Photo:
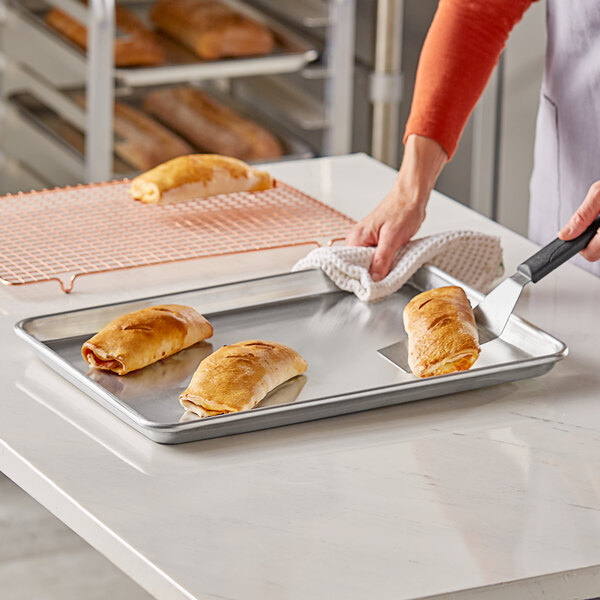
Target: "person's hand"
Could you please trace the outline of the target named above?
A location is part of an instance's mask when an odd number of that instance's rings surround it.
[[[389,273],[393,259],[398,249],[407,243],[418,230],[425,217],[426,200],[412,197],[411,191],[394,190],[386,195],[376,208],[350,231],[346,238],[346,244],[353,246],[377,246],[370,267],[371,278],[375,281],[380,281]]]
[[[376,246],[369,271],[374,281],[380,281],[389,273],[393,259],[398,249],[407,243],[418,230],[425,217],[426,204],[437,179],[448,157],[442,146],[432,139],[422,136],[412,135],[407,138],[403,160],[394,187],[371,213],[356,224],[346,237],[346,244],[354,246]]]
[[[566,241],[573,239],[583,233],[585,230],[600,213],[600,180],[591,186],[583,202],[576,211],[565,226],[558,233],[559,238]],[[585,249],[580,254],[590,262],[600,260],[600,233],[597,233]]]

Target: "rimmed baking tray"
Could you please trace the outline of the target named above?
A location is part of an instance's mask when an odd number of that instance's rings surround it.
[[[214,60],[202,60],[176,42],[161,34],[157,34],[165,50],[166,64],[158,66],[122,68],[114,68],[115,77],[124,84],[134,87],[179,82],[196,81],[224,77],[244,77],[252,75],[286,73],[298,71],[318,57],[318,51],[311,45],[282,24],[243,2],[236,0],[223,0],[235,10],[267,26],[273,32],[275,40],[275,50],[268,55]],[[61,46],[72,51],[74,57],[79,57],[83,69],[85,65],[85,53],[77,46],[64,38],[45,23],[44,18],[49,9],[49,5],[35,0],[12,0],[11,5],[28,25],[34,26],[28,30],[36,38],[22,40],[21,44],[31,44],[44,45],[46,50],[59,56]],[[151,0],[132,3],[127,3],[127,8],[132,11],[144,22],[149,24],[148,13],[152,4]],[[16,36],[10,40],[18,45],[20,40]]]
[[[27,342],[46,363],[115,415],[154,441],[170,444],[206,439],[312,420],[438,396],[542,375],[567,354],[567,345],[513,314],[501,338],[484,345],[476,366],[469,371],[420,380],[393,365],[377,353],[377,349],[403,338],[402,312],[405,305],[419,291],[445,285],[462,285],[471,301],[477,303],[482,295],[434,267],[423,267],[402,289],[380,302],[367,304],[334,286],[320,270],[310,270],[127,302],[25,319],[15,325],[16,333]],[[178,396],[187,386],[199,361],[221,345],[254,338],[276,341],[292,346],[307,360],[309,367],[305,374],[280,386],[253,410],[203,419],[188,417],[179,404]],[[193,306],[210,320],[215,330],[213,338],[143,370],[122,376],[90,369],[81,356],[81,344],[109,321],[125,313],[158,303],[178,303]]]

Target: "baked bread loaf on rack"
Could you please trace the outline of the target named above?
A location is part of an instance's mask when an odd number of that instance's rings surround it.
[[[163,126],[150,116],[135,108],[117,101],[114,108],[114,131],[120,139],[115,140],[115,154],[133,166],[138,171],[146,171],[168,160],[179,156],[186,155],[193,151],[191,146],[176,134]]]
[[[213,329],[210,323],[194,309],[188,306],[170,304],[154,306],[123,315],[109,323],[99,332],[82,345],[82,356],[92,367],[112,371],[120,375],[143,368],[212,336]]]
[[[206,93],[191,87],[177,87],[152,91],[144,99],[144,110],[153,115],[196,146],[205,151],[230,156],[249,161],[279,158],[283,153],[282,146],[275,136],[254,122],[241,116],[233,110],[216,101]]]
[[[268,54],[273,50],[275,42],[272,32],[265,26],[237,12],[219,0],[157,0],[153,5],[150,16],[152,21],[157,28],[185,46],[202,59],[212,60],[228,57],[239,57]]]
[[[114,102],[114,120],[113,125],[114,131],[117,136],[114,145],[115,154],[137,171],[146,171],[170,159],[191,153],[193,148],[175,133],[166,128],[153,118],[142,111],[122,102]],[[84,108],[86,103],[85,95],[81,93],[75,93],[70,95],[76,103]]]
[[[273,180],[268,173],[255,169],[235,158],[210,154],[193,154],[172,159],[134,178],[131,184],[130,193],[133,198],[144,203],[155,204],[177,202],[215,195],[228,193],[265,190],[273,187]]]
[[[142,22],[130,11],[120,6],[115,6],[116,28],[126,35],[116,38],[114,43],[115,67],[157,66],[165,62],[164,50],[152,32],[144,26]],[[53,8],[47,14],[45,18],[47,24],[73,43],[85,51],[87,47],[87,28],[71,16],[57,8]]]
[[[449,286],[426,291],[414,297],[406,306],[403,313],[404,326],[408,334],[409,353],[408,360],[412,372],[419,377],[427,377],[446,374],[458,371],[468,370],[478,358],[479,354],[478,334],[472,309],[463,289],[456,286]]]
[[[248,340],[224,346],[203,360],[193,376],[189,386],[180,396],[180,403],[185,409],[203,417],[248,410],[254,407],[272,390],[286,381],[306,371],[307,363],[296,351],[282,344],[258,340]]]

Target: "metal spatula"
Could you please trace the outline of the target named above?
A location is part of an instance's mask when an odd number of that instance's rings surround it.
[[[478,329],[480,346],[494,339],[501,335],[511,315],[525,285],[530,282],[535,283],[581,251],[585,248],[596,234],[600,226],[600,216],[598,216],[582,234],[573,240],[565,241],[556,239],[518,266],[517,271],[513,276],[503,281],[487,295],[473,311]],[[407,340],[405,339],[389,346],[379,349],[378,352],[397,366],[410,373]]]

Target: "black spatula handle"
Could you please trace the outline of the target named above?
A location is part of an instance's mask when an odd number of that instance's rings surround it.
[[[597,232],[600,227],[600,216],[598,216],[583,233],[573,240],[564,241],[557,238],[521,264],[518,268],[518,271],[530,277],[532,282],[537,282],[568,260],[584,249],[585,249]]]

